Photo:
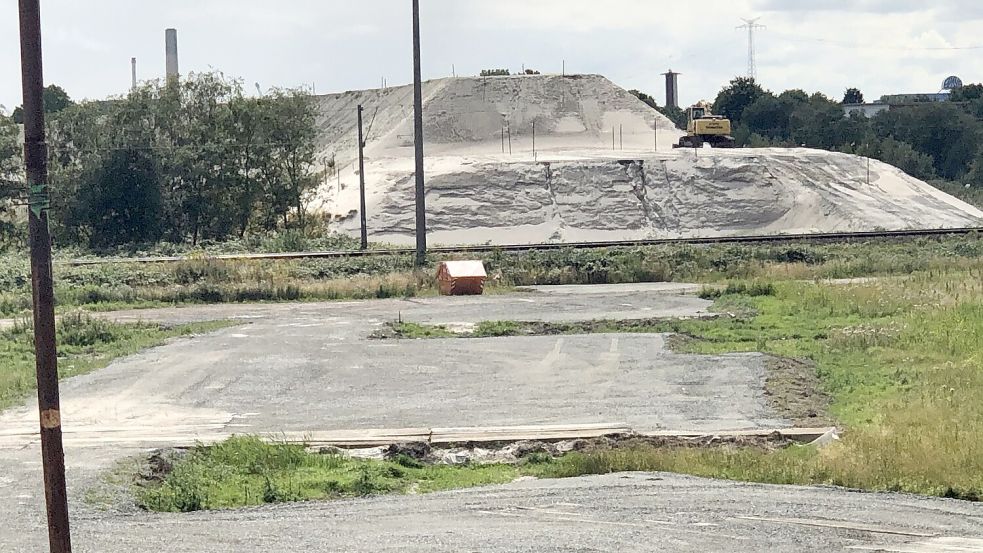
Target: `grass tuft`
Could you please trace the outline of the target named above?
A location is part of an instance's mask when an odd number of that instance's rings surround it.
[[[81,312],[73,312],[59,317],[56,328],[59,351],[59,376],[63,378],[87,373],[104,367],[114,360],[159,345],[172,338],[210,332],[228,326],[228,322],[199,323],[168,328],[151,324],[119,324],[106,321]],[[0,332],[0,410],[13,405],[36,389],[33,325],[31,318],[22,317],[14,321],[13,326]]]

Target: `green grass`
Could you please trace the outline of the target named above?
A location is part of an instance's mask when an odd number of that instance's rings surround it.
[[[140,490],[141,503],[153,510],[182,511],[309,499],[325,499],[388,493],[418,493],[507,482],[521,476],[560,478],[627,471],[665,471],[707,477],[780,484],[822,484],[877,491],[898,491],[979,501],[983,495],[983,376],[983,262],[892,279],[847,285],[779,281],[753,286],[734,284],[718,300],[718,309],[744,309],[743,316],[646,324],[651,329],[666,323],[690,338],[680,346],[691,353],[758,351],[814,361],[823,386],[833,399],[832,412],[847,429],[843,441],[819,450],[802,446],[773,450],[731,446],[707,449],[641,447],[569,454],[557,459],[531,459],[516,465],[429,467],[404,458],[401,462],[360,461],[306,453],[301,446],[265,445],[253,438],[236,438],[215,448],[198,447],[161,483]],[[489,336],[521,331],[522,323],[493,322],[475,329]],[[418,336],[433,331],[428,327],[408,325]],[[620,322],[604,322],[592,329],[601,331]]]
[[[568,454],[555,459],[544,453],[534,453],[514,464],[429,465],[404,456],[385,461],[353,459],[345,456],[309,452],[301,445],[265,442],[255,437],[234,437],[213,446],[198,446],[174,463],[172,471],[152,481],[142,481],[135,486],[138,504],[149,510],[163,512],[188,512],[300,501],[337,499],[387,494],[419,494],[507,483],[524,476],[540,478],[561,478],[634,471],[659,472],[681,472],[703,476],[784,484],[798,482],[803,471],[812,471],[814,479],[827,479],[829,475],[814,464],[815,451],[809,448],[790,448],[767,455],[760,450],[728,446],[705,449],[682,447],[665,448],[637,447]],[[774,471],[776,457],[791,467],[785,472]],[[104,504],[104,499],[96,497],[92,500]]]
[[[949,268],[919,272],[909,276],[847,285],[784,281],[753,284],[737,283],[725,287],[714,308],[736,314],[711,320],[653,321],[597,321],[586,323],[485,323],[495,333],[512,335],[599,332],[677,332],[689,338],[676,344],[684,352],[702,354],[761,351],[785,358],[809,360],[815,366],[823,391],[832,397],[831,414],[847,431],[843,442],[820,451],[771,453],[759,451],[664,452],[644,455],[644,461],[604,454],[579,461],[575,455],[564,461],[580,467],[566,470],[569,475],[620,470],[629,467],[776,483],[829,484],[879,491],[898,491],[973,499],[983,495],[983,389],[983,261],[972,264],[955,263]]]
[[[472,335],[479,337],[493,337],[512,336],[518,334],[521,329],[521,323],[513,321],[483,321],[476,325]]]
[[[962,200],[983,210],[983,187],[978,183],[968,186],[965,183],[942,180],[934,180],[929,183],[944,192]]]
[[[849,429],[843,442],[806,460],[790,460],[779,454],[758,459],[773,474],[793,475],[795,483],[829,483],[859,488],[972,498],[983,496],[983,401],[983,281],[983,262],[970,267],[918,273],[909,277],[847,286],[795,283],[777,283],[775,295],[750,298],[757,313],[755,317],[682,322],[683,331],[696,339],[685,342],[685,349],[694,353],[762,351],[785,357],[811,359],[816,363],[823,386],[832,397],[832,414]]]
[[[719,283],[737,280],[762,281],[902,275],[957,266],[969,266],[983,257],[983,238],[977,236],[913,239],[885,239],[846,243],[819,244],[806,242],[779,244],[678,245],[516,252],[495,251],[471,256],[483,260],[490,276],[486,294],[508,291],[517,286],[567,284],[655,282],[665,281]],[[280,261],[219,261],[200,251],[179,263],[153,264],[119,263],[76,267],[56,262],[55,273],[56,298],[60,308],[81,307],[95,309],[176,304],[390,298],[437,294],[433,277],[436,263],[461,256],[433,255],[424,271],[415,272],[413,255],[393,255],[359,258]],[[27,255],[11,253],[0,255],[0,262],[7,270],[0,274],[0,315],[15,315],[30,310],[31,294]],[[66,251],[58,254],[58,260],[76,257],[80,252]],[[276,237],[276,241],[290,241],[294,238]]]
[[[210,332],[228,326],[227,322],[200,323],[171,327],[148,324],[117,324],[94,318],[86,314],[75,312],[60,317],[57,324],[57,336],[59,352],[59,377],[64,378],[84,374],[104,367],[114,360],[159,345],[172,338]],[[29,319],[22,318],[12,327],[0,332],[0,409],[4,409],[22,400],[36,389],[36,383],[32,325]]]
[[[428,325],[406,322],[394,322],[389,325],[392,332],[392,337],[404,339],[420,339],[443,338],[458,336],[442,325]],[[390,336],[381,335],[380,337],[390,337]]]
[[[423,493],[509,482],[518,476],[517,468],[508,465],[426,466],[408,458],[391,461],[354,460],[343,456],[308,453],[301,445],[267,444],[255,437],[236,437],[212,447],[197,447],[175,465],[174,469],[161,483],[139,488],[138,503],[151,510],[170,512],[184,512],[208,509],[217,509],[307,500],[330,499],[392,493]]]

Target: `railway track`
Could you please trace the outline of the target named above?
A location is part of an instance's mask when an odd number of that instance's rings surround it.
[[[878,239],[932,237],[983,234],[983,227],[970,228],[857,232],[710,237],[698,238],[674,238],[625,241],[604,241],[569,243],[459,246],[430,248],[427,252],[440,254],[537,251],[631,247],[675,244],[686,245],[745,244],[801,242],[845,242]],[[209,255],[208,259],[229,260],[286,260],[347,258],[404,255],[411,255],[416,251],[409,248],[393,249],[345,250],[336,251]],[[187,260],[188,256],[108,258],[76,259],[60,263],[77,266],[119,263],[135,263],[140,264],[169,263]]]

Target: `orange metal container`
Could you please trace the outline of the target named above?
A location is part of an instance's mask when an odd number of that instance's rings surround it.
[[[437,278],[441,295],[449,296],[468,295],[482,295],[487,274],[481,261],[446,261],[438,265]]]

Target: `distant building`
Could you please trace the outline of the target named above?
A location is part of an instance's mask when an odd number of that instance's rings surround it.
[[[951,90],[961,87],[963,83],[959,77],[951,76],[944,80],[942,91],[933,93],[898,94],[884,95],[877,102],[860,104],[843,104],[844,116],[848,117],[857,112],[865,117],[874,117],[880,113],[894,109],[914,106],[919,104],[949,102]]]
[[[843,104],[844,116],[849,117],[856,113],[868,118],[874,117],[880,113],[891,110],[891,105],[879,102],[874,103],[854,104]]]
[[[943,92],[931,93],[907,94],[900,94],[886,95],[881,97],[880,102],[894,106],[907,105],[922,103],[936,103],[949,101],[950,95],[950,91],[941,91]]]

